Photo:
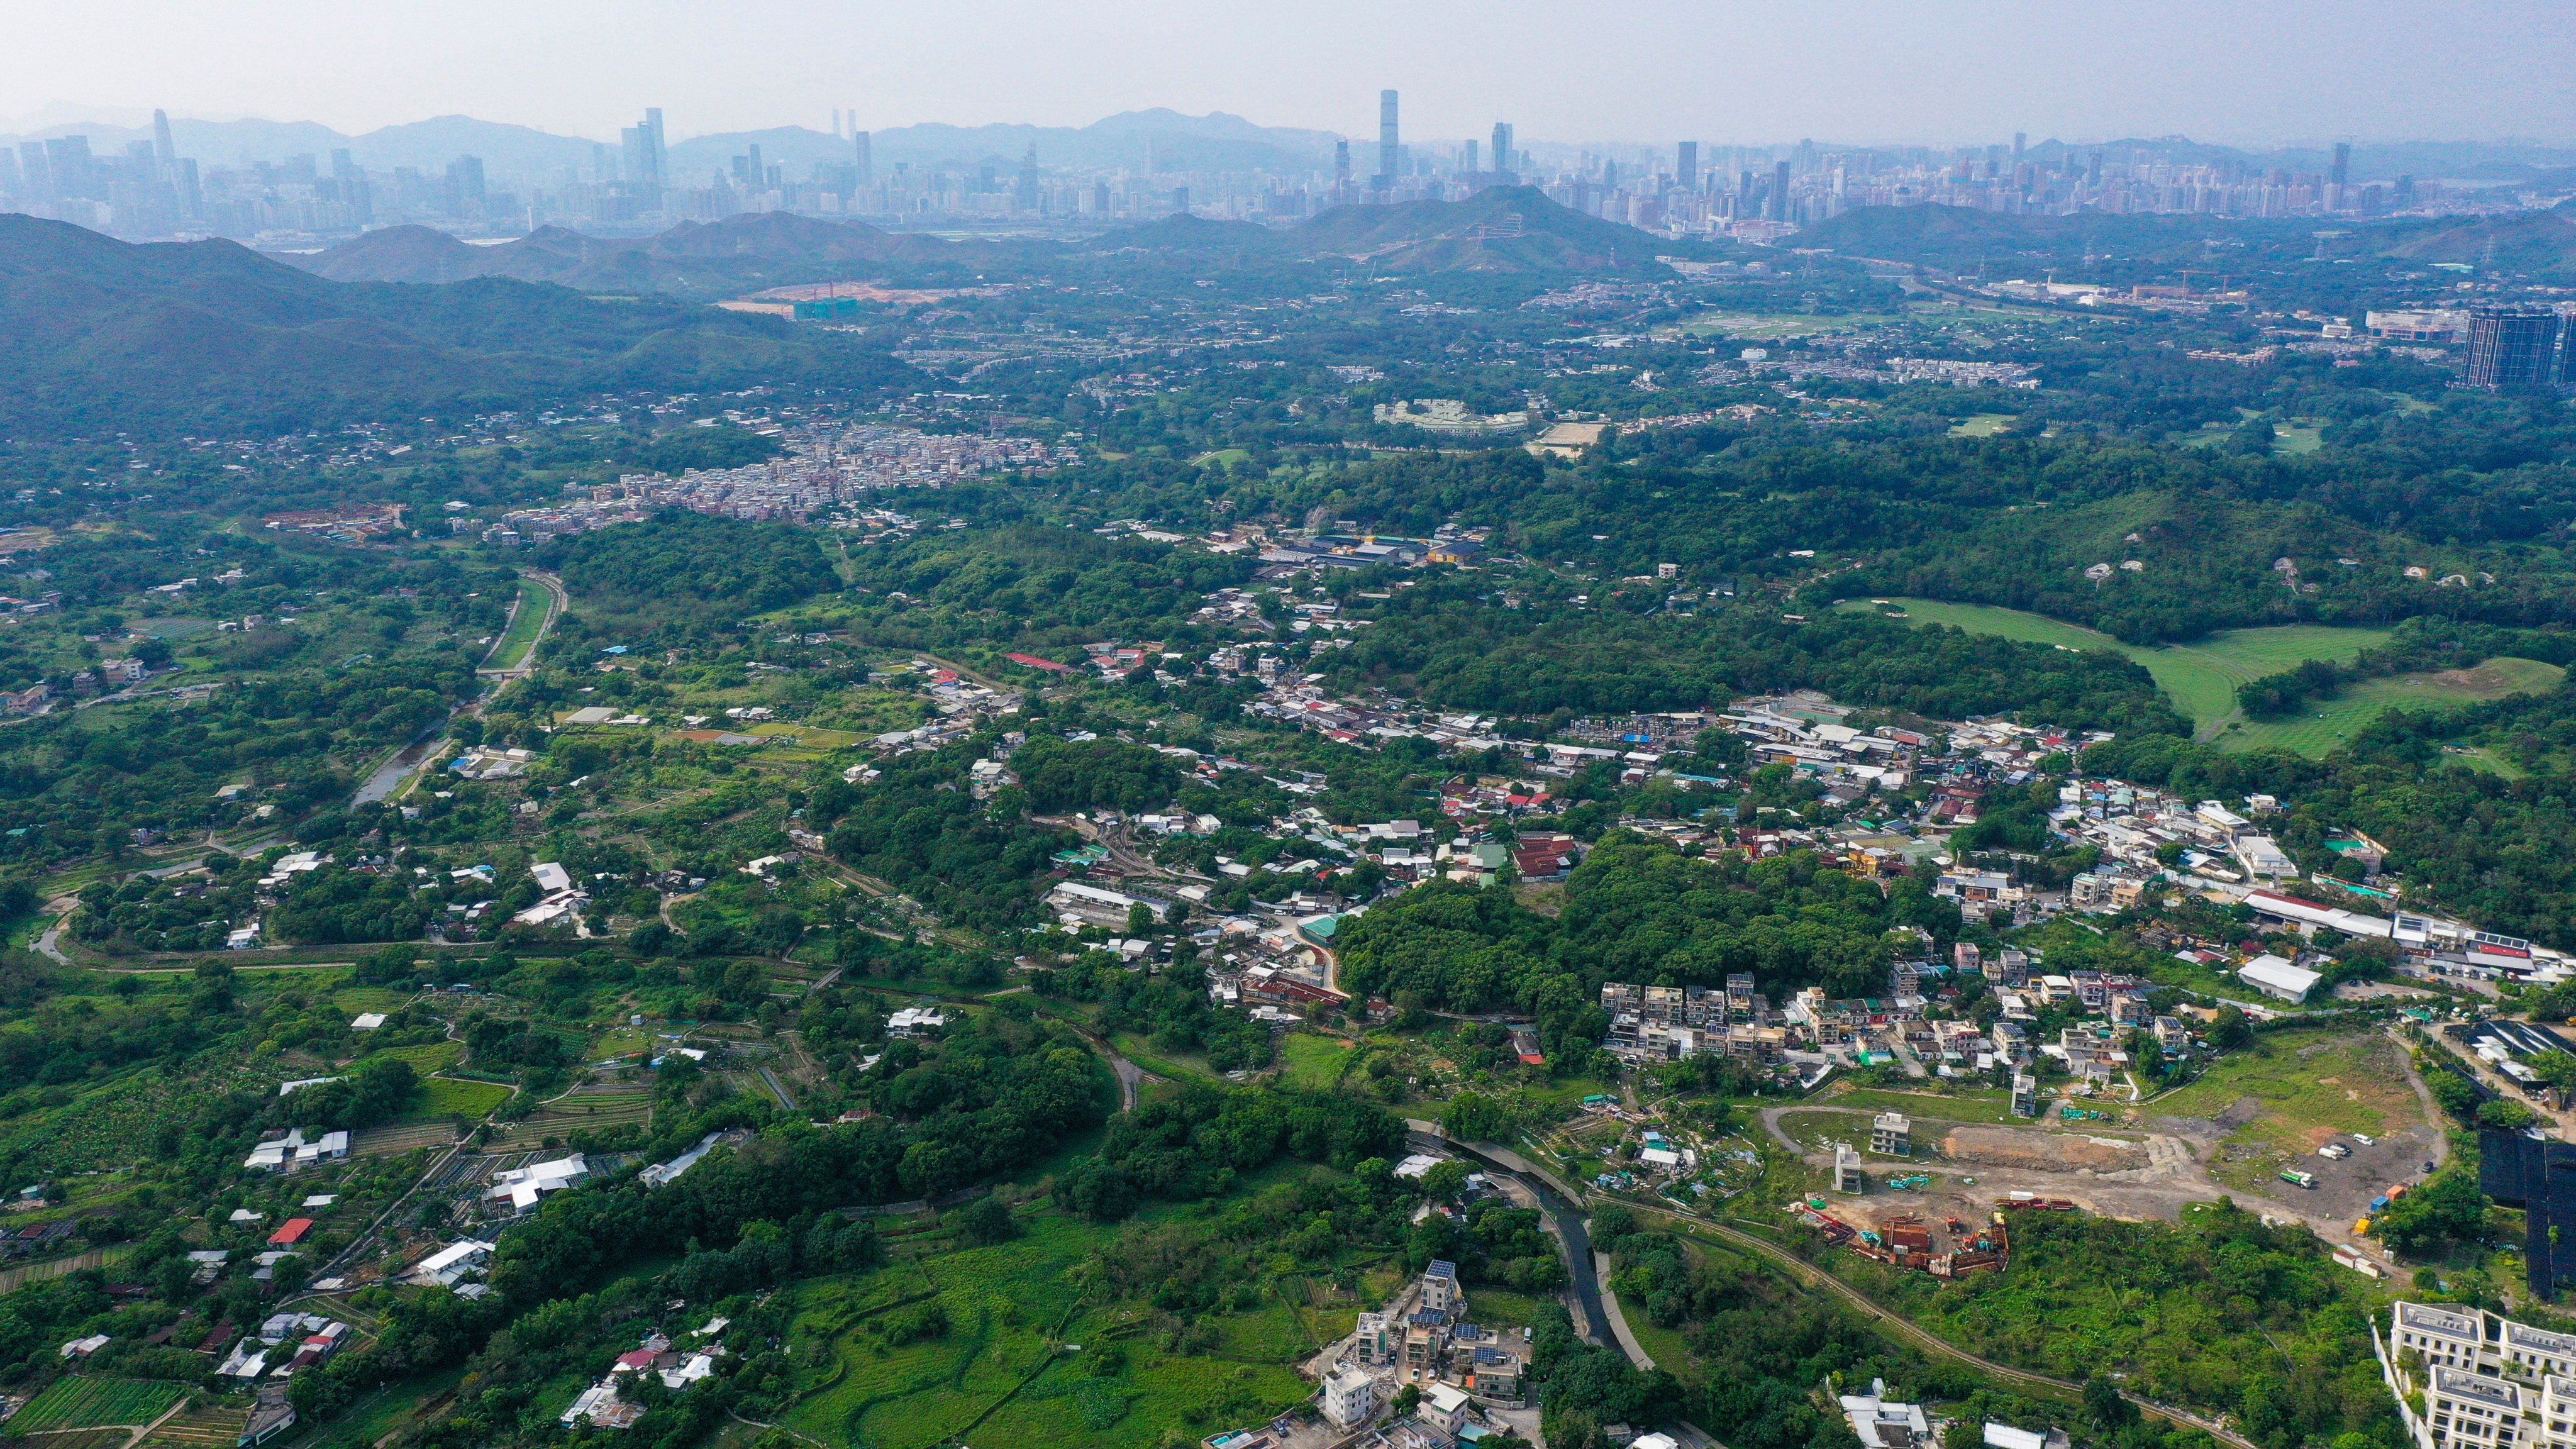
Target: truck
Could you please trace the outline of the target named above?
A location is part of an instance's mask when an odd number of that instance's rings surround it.
[[[2373,1219],[2367,1215],[2355,1221],[2352,1231],[2356,1237],[2367,1236],[2373,1225]]]
[[[2340,1160],[2350,1155],[2351,1149],[2339,1143],[2331,1143],[2319,1149],[2318,1155],[2333,1160]]]
[[[2312,1174],[2302,1171],[2290,1170],[2282,1172],[2279,1176],[2281,1181],[2306,1189],[2314,1189],[2315,1180]]]
[[[2383,1195],[2374,1198],[2370,1205],[2371,1212],[2375,1214],[2385,1211],[2390,1204],[2390,1200],[2387,1196]]]

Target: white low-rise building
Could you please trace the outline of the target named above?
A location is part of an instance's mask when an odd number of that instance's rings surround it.
[[[495,1173],[488,1198],[510,1200],[516,1213],[524,1213],[533,1209],[542,1196],[574,1185],[588,1176],[589,1170],[585,1158],[578,1153],[564,1158]]]
[[[1321,1398],[1321,1411],[1326,1419],[1340,1428],[1349,1429],[1366,1422],[1375,1411],[1375,1380],[1359,1368],[1348,1363],[1339,1363],[1324,1377]]]
[[[490,1242],[468,1239],[450,1245],[416,1263],[404,1276],[405,1281],[422,1286],[452,1286],[468,1273],[482,1271],[496,1245]]]

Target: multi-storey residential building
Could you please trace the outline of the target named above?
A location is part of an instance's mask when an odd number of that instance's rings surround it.
[[[2576,1337],[2522,1324],[2485,1311],[2455,1306],[2400,1302],[2393,1306],[2387,1338],[2373,1334],[2385,1376],[2418,1449],[2506,1449],[2535,1444],[2543,1449],[2576,1449],[2576,1362]],[[2421,1391],[2421,1415],[2407,1396]]]

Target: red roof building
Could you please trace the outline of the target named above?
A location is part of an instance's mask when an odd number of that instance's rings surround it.
[[[287,1220],[267,1240],[269,1246],[284,1247],[294,1245],[302,1239],[315,1224],[313,1219],[298,1217]]]

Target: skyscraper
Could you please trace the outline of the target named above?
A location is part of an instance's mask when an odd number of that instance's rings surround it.
[[[1783,160],[1775,164],[1769,206],[1769,219],[1784,222],[1791,219],[1789,202],[1791,167],[1788,161]]]
[[[1479,155],[1479,142],[1471,138],[1464,142],[1462,165],[1465,172],[1472,174],[1480,172]]]
[[[1337,200],[1346,200],[1350,189],[1352,176],[1351,169],[1350,147],[1348,140],[1337,140],[1335,147],[1335,168],[1334,189]]]
[[[638,186],[659,188],[667,182],[662,115],[660,108],[648,108],[641,124],[621,130],[621,145],[625,180]]]
[[[1024,210],[1036,209],[1040,200],[1040,179],[1036,144],[1033,139],[1028,145],[1022,161],[1017,180],[1015,203]]]
[[[153,117],[155,161],[165,175],[175,168],[177,156],[168,117],[165,110],[155,109]]]
[[[2552,383],[2561,321],[2550,307],[2506,304],[2472,308],[2466,373],[2469,384],[2493,391],[2530,391]]]
[[[1491,143],[1493,170],[1508,180],[1513,179],[1518,169],[1518,159],[1514,150],[1515,138],[1512,123],[1498,122],[1493,127]]]
[[[1398,92],[1392,88],[1381,91],[1379,142],[1379,169],[1375,184],[1381,189],[1391,189],[1396,178],[1399,162]]]
[[[870,133],[853,128],[852,134],[854,145],[858,184],[863,187],[872,185],[873,180]]]
[[[1696,142],[1686,141],[1679,143],[1675,176],[1677,185],[1686,192],[1698,190],[1699,164],[1699,148]]]
[[[2348,184],[2350,149],[2349,143],[2337,142],[2333,147],[2328,181],[2330,185],[2339,188]]]
[[[487,195],[483,163],[474,155],[462,155],[447,165],[445,179],[446,198],[450,214],[458,216],[478,215],[483,211]]]

